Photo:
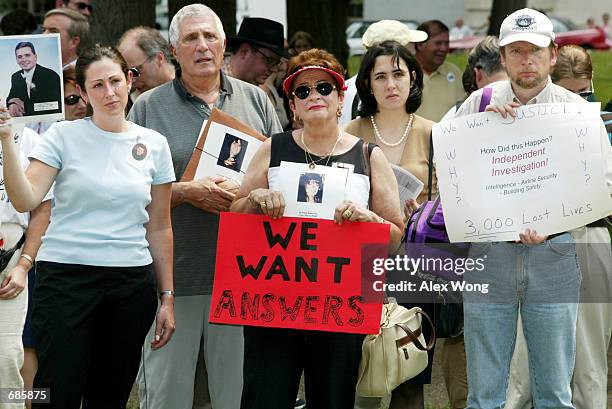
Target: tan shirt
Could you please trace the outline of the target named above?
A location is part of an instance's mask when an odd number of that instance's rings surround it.
[[[428,176],[430,137],[431,130],[434,123],[415,114],[412,127],[405,142],[401,160],[395,164],[408,171],[422,181],[425,185],[423,190],[417,199],[418,204],[426,201],[428,197]],[[368,143],[377,143],[372,125],[369,118],[357,118],[346,124],[345,131],[358,137]],[[432,179],[432,195],[437,194],[437,177],[434,167]]]
[[[462,83],[462,72],[456,65],[445,61],[437,70],[430,74],[424,73],[424,85],[422,102],[416,114],[438,123],[448,110],[459,101],[464,100],[466,95]]]
[[[569,91],[564,88],[552,83],[549,77],[546,87],[535,97],[528,101],[526,105],[544,103],[587,103],[582,97]],[[510,81],[500,81],[487,85],[493,90],[490,105],[500,105],[512,102],[521,103],[514,93]],[[604,162],[605,180],[612,195],[612,147],[609,142],[608,135],[602,120],[601,125],[600,137],[602,152]],[[480,89],[471,94],[465,102],[460,107],[455,116],[457,117],[479,112],[479,107],[483,91]]]

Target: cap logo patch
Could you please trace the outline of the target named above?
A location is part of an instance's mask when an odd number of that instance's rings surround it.
[[[530,16],[525,14],[520,16],[516,18],[514,30],[532,30],[536,28],[534,27],[530,27],[535,24],[535,20],[534,18]]]

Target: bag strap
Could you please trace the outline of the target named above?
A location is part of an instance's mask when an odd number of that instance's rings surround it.
[[[429,316],[423,311],[424,310],[419,309],[415,312],[425,317],[429,324],[431,328],[432,332],[431,337],[429,341],[426,346],[423,346],[418,338],[421,334],[421,328],[419,328],[413,332],[406,324],[402,323],[395,324],[406,332],[407,336],[396,340],[396,346],[400,348],[411,342],[421,351],[428,351],[434,348],[436,337],[435,328]]]
[[[430,132],[429,145],[428,171],[428,200],[431,201],[432,197],[432,189],[433,167],[433,143],[432,132]]]
[[[492,88],[486,86],[483,90],[479,108],[479,112],[484,112],[486,108],[490,103],[492,95]]]
[[[368,178],[370,182],[370,186],[368,202],[368,208],[372,211],[372,194],[371,171],[371,162],[370,157],[373,150],[376,145],[368,143],[362,141],[362,150],[364,165],[364,173]]]

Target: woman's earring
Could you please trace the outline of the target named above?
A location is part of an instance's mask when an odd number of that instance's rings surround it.
[[[340,118],[342,115],[342,109],[343,109],[342,105],[339,105],[336,114],[337,118]]]
[[[302,125],[303,123],[302,119],[299,117],[297,113],[294,113],[294,121],[299,124]]]

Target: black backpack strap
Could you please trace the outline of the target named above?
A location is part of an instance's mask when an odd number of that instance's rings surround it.
[[[428,200],[430,201],[432,198],[432,190],[433,168],[433,143],[432,132],[430,132],[429,145],[429,152],[428,173]]]

